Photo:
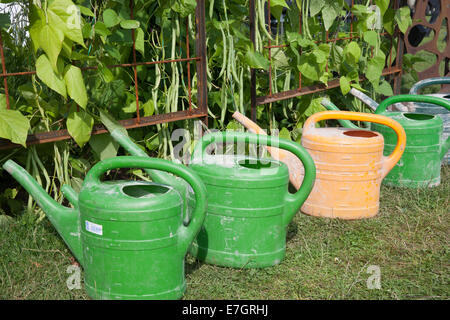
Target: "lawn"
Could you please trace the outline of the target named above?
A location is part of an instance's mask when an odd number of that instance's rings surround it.
[[[442,185],[429,189],[403,189],[382,186],[380,213],[377,217],[363,220],[345,221],[312,217],[298,213],[289,227],[286,257],[278,266],[262,269],[232,269],[203,264],[188,255],[186,259],[187,290],[184,299],[450,299],[449,241],[450,227],[449,205],[450,183],[450,166],[442,168]],[[34,215],[25,213],[16,220],[2,226],[0,232],[0,299],[88,299],[81,281],[81,289],[68,289],[66,282],[71,274],[66,272],[74,261],[72,255],[47,219],[35,224]],[[379,266],[381,289],[367,289],[367,279],[372,276],[368,271],[369,266]]]

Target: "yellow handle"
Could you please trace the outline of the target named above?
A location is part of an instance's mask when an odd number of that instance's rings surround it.
[[[400,159],[404,151],[406,143],[406,134],[402,126],[396,121],[388,117],[376,114],[370,114],[357,112],[341,111],[323,111],[310,116],[305,123],[303,129],[303,134],[315,128],[315,124],[319,121],[333,119],[339,120],[346,119],[344,120],[365,121],[386,125],[394,130],[398,138],[396,147],[390,156],[384,157],[384,161],[382,171],[382,178],[384,178]]]

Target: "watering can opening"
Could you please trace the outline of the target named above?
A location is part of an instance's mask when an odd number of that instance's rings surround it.
[[[169,188],[161,185],[151,184],[145,185],[141,184],[137,184],[135,185],[129,185],[125,186],[122,188],[122,192],[126,195],[135,198],[149,198],[153,197],[160,196],[166,193],[171,189]]]
[[[257,159],[255,158],[253,159],[248,158],[243,160],[238,161],[238,164],[243,167],[250,169],[260,170],[262,169],[278,167],[280,166],[280,163],[275,161],[271,161],[268,159]]]
[[[427,114],[409,113],[404,113],[403,116],[411,120],[420,121],[429,120],[435,118],[435,116]]]
[[[354,137],[365,138],[370,138],[379,136],[375,133],[370,131],[354,130],[349,130],[351,131],[347,131],[343,132],[343,134],[349,136]]]

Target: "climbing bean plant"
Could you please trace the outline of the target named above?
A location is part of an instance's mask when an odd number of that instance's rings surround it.
[[[118,154],[119,148],[108,135],[90,136],[93,125],[101,122],[100,111],[105,111],[116,119],[135,117],[136,101],[133,68],[109,68],[108,66],[133,62],[132,37],[134,33],[138,61],[153,61],[186,57],[186,22],[190,39],[195,39],[195,0],[135,0],[132,16],[129,0],[35,0],[19,1],[1,0],[4,6],[19,6],[21,15],[27,22],[25,30],[17,28],[12,21],[17,17],[5,9],[0,15],[0,26],[5,49],[5,59],[9,72],[37,70],[35,76],[9,78],[10,109],[6,108],[5,95],[0,91],[0,137],[24,145],[27,134],[66,128],[74,140],[0,152],[0,163],[11,157],[20,163],[59,201],[64,201],[59,191],[61,184],[69,184],[78,189],[86,171],[97,161]],[[267,1],[256,0],[256,25],[255,44],[250,40],[249,17],[249,0],[210,0],[206,2],[208,102],[211,129],[240,129],[230,116],[235,110],[250,115],[250,68],[257,69],[257,95],[267,95],[269,86],[268,71],[272,72],[271,88],[274,93],[295,88],[299,85],[298,71],[302,73],[302,86],[339,79],[340,88],[327,91],[334,101],[353,110],[363,107],[347,95],[351,87],[365,89],[375,98],[392,94],[391,84],[380,74],[390,54],[393,62],[396,55],[395,49],[391,51],[390,39],[380,35],[385,31],[392,35],[396,26],[404,33],[411,22],[409,7],[392,10],[388,0],[356,1],[352,8],[343,0],[271,0],[272,24],[267,28]],[[187,109],[188,96],[186,64],[174,63],[138,67],[140,115],[145,116]],[[257,107],[257,120],[261,126],[290,139],[300,140],[302,123],[310,115],[322,109],[317,95],[309,95]],[[130,135],[141,147],[154,156],[174,158],[174,147],[170,136],[174,129],[181,127],[193,132],[192,120],[163,124],[129,131]],[[17,211],[17,188],[12,182],[8,189],[0,192],[0,206],[11,211]],[[196,68],[192,68],[192,104],[196,105]],[[286,48],[271,49],[271,58],[266,47],[270,38],[274,45],[289,44]],[[326,42],[326,31],[329,38],[348,38],[352,39]],[[361,85],[358,81],[360,74],[369,79]],[[349,30],[351,13],[355,17],[353,29]],[[32,208],[33,204],[30,198],[27,205]],[[196,50],[191,40],[191,52]]]

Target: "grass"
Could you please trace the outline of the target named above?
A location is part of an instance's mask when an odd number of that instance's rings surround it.
[[[450,227],[449,205],[450,183],[450,166],[442,168],[442,185],[429,189],[401,189],[382,186],[379,216],[370,219],[351,221],[324,219],[298,213],[289,227],[286,257],[278,266],[262,269],[232,269],[203,264],[188,255],[186,259],[187,292],[184,299],[450,299],[449,241]],[[47,219],[36,225],[33,214],[26,214],[2,227],[0,234],[0,299],[88,299],[82,282],[81,289],[68,290],[66,283],[69,276],[67,269],[74,261],[72,255]],[[366,269],[371,265],[379,266],[381,273],[381,289],[367,289],[367,280],[370,276]]]

